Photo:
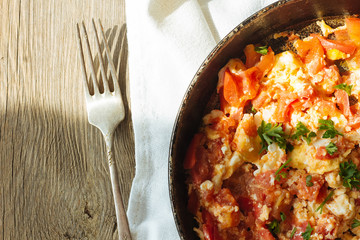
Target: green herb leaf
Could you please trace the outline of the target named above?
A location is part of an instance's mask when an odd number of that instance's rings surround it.
[[[316,137],[316,133],[314,132],[310,132],[310,131],[302,122],[298,122],[296,126],[296,132],[290,137],[293,139],[299,140],[299,137],[302,136],[305,141],[309,144],[310,144],[311,140],[311,138]]]
[[[271,123],[267,123],[264,121],[262,121],[261,125],[258,129],[257,131],[259,136],[260,136],[262,149],[261,147],[260,153],[268,149],[268,146],[275,142],[276,143],[277,143],[280,148],[285,149],[286,149],[287,141],[286,143],[285,137],[286,137],[281,124],[277,124],[273,125]]]
[[[268,47],[266,46],[258,46],[260,47],[255,47],[255,51],[258,53],[263,54],[261,55],[266,55],[268,52]]]
[[[311,234],[314,229],[313,229],[309,223],[308,224],[306,228],[305,232],[304,232],[300,235],[302,236],[304,240],[310,240]]]
[[[280,181],[282,177],[283,179],[287,177],[287,172],[282,172],[278,173],[278,174],[275,178],[276,181]]]
[[[338,149],[336,145],[332,142],[330,142],[326,147],[326,151],[331,155],[333,155]]]
[[[310,142],[311,144],[311,138],[313,138],[317,136],[315,132],[313,132],[313,131],[309,133],[307,137],[305,137],[305,140],[309,146]]]
[[[286,151],[287,153],[293,151],[294,149],[294,147],[291,143],[287,142],[286,145]]]
[[[343,136],[343,134],[342,134],[335,129],[334,122],[331,120],[329,120],[319,119],[319,124],[320,122],[319,129],[320,130],[326,130],[322,137],[323,138],[333,138],[337,135],[339,135]]]
[[[344,186],[351,189],[354,187],[358,189],[360,189],[360,173],[355,164],[350,160],[351,161],[340,163],[340,170],[339,174],[343,179],[343,186]]]
[[[280,230],[280,224],[277,220],[273,220],[270,224],[267,225],[269,230],[272,234],[273,236],[277,236],[275,235],[279,234]]]
[[[293,238],[296,232],[297,228],[295,227],[294,227],[291,233],[290,238],[291,240]]]
[[[311,183],[312,177],[312,175],[308,175],[306,178],[306,186],[309,187],[313,186],[314,185],[312,181]]]
[[[356,219],[354,219],[352,225],[351,223],[351,227],[352,229],[357,227],[360,226],[360,221]]]
[[[345,91],[350,97],[351,93],[352,90],[353,86],[354,85],[348,85],[345,83],[341,83],[343,84],[339,84],[333,87],[336,89],[340,89]]]
[[[258,113],[257,112],[257,111],[252,105],[250,112],[254,114]]]
[[[286,215],[282,212],[280,212],[280,217],[282,221],[282,222],[286,220]]]
[[[275,180],[279,181],[282,179],[280,178],[285,178],[287,177],[287,173],[285,172],[279,172],[283,169],[289,168],[288,167],[289,162],[290,164],[291,159],[288,159],[285,163],[281,165],[279,169],[275,172]]]
[[[300,136],[305,136],[305,138],[310,131],[302,122],[298,122],[296,126],[296,131],[291,137],[292,139],[296,139],[298,140]]]
[[[330,200],[334,193],[334,190],[332,190],[324,200],[319,206],[316,210],[316,213],[319,209],[320,210],[320,214],[322,214],[322,212],[323,208],[326,203],[326,202]]]

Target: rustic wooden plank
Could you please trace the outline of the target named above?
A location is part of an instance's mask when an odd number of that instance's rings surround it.
[[[83,20],[90,31],[91,17],[100,18],[109,39],[120,81],[126,106],[126,118],[117,129],[115,135],[115,157],[117,162],[124,201],[126,206],[134,173],[134,143],[129,104],[127,60],[127,49],[124,0],[95,1],[37,0],[2,0],[0,6],[0,145],[0,239],[117,239],[116,221],[107,164],[105,158],[105,148],[102,136],[98,130],[88,124],[82,87],[80,65],[76,40],[76,23]]]

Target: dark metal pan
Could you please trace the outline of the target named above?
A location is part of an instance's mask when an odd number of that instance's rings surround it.
[[[301,35],[305,35],[312,31],[318,31],[315,21],[321,19],[327,19],[334,25],[338,25],[346,15],[353,15],[360,14],[360,0],[284,0],[275,3],[261,10],[250,17],[236,27],[223,39],[218,44],[204,61],[195,75],[185,95],[179,110],[174,127],[170,145],[169,158],[169,187],[173,213],[176,225],[181,239],[185,240],[199,239],[192,229],[197,225],[193,217],[187,210],[187,198],[186,173],[182,166],[186,151],[192,137],[197,130],[201,123],[201,118],[216,105],[216,88],[218,77],[218,71],[226,64],[229,59],[236,57],[242,57],[242,51],[245,46],[250,43],[260,43],[265,41],[276,51],[280,50],[284,47],[282,41],[268,41],[272,34],[286,30],[294,30]]]

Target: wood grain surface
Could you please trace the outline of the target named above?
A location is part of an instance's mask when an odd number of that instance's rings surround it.
[[[135,170],[134,143],[129,103],[127,65],[127,47],[124,0],[89,1],[61,0],[1,0],[0,5],[0,186],[0,240],[37,239],[117,239],[116,219],[105,152],[105,144],[100,131],[88,123],[81,76],[80,62],[76,39],[76,23],[83,21],[87,27],[91,44],[94,44],[91,28],[91,18],[100,18],[104,27],[117,69],[126,109],[126,118],[118,127],[115,134],[114,153],[118,168],[124,203],[127,206],[130,189]]]

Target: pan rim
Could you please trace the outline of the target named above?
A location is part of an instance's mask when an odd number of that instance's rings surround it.
[[[175,205],[176,198],[175,193],[175,187],[173,179],[174,171],[173,167],[174,165],[174,155],[177,138],[179,131],[180,126],[179,125],[184,113],[183,109],[188,105],[188,101],[189,97],[193,91],[193,89],[202,73],[206,70],[209,64],[226,45],[228,43],[244,28],[246,27],[257,19],[275,9],[285,5],[300,2],[309,1],[307,0],[281,0],[273,3],[259,10],[247,18],[231,30],[226,36],[222,38],[210,52],[201,64],[191,81],[181,101],[174,123],[170,140],[168,160],[168,181],[169,195],[171,204],[171,208],[173,216],[177,231],[181,239],[185,240],[183,231],[184,229],[181,224],[177,209]],[[330,14],[319,17],[315,17],[308,21],[312,21],[321,18],[325,18],[332,15]],[[289,28],[292,25],[288,25]]]

